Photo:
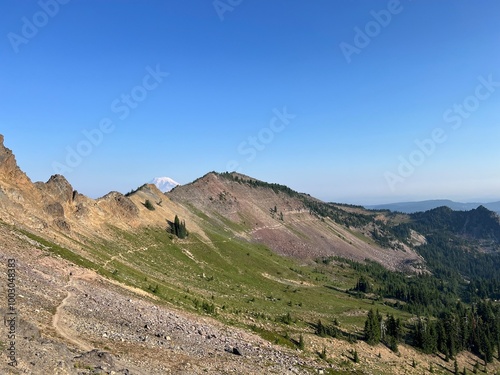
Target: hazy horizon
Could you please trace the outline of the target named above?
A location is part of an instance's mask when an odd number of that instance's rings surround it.
[[[210,171],[238,171],[261,180],[283,184],[326,201],[365,205],[438,199],[484,203],[500,200],[500,177],[498,173],[500,128],[500,27],[497,21],[500,4],[492,0],[425,2],[405,0],[344,2],[257,1],[129,2],[86,0],[42,0],[35,2],[17,2],[0,4],[1,51],[3,68],[0,72],[0,134],[5,134],[5,145],[14,151],[19,164],[33,181],[46,181],[52,174],[62,173],[79,192],[97,198],[113,190],[127,192],[156,177],[167,176],[185,185]]]

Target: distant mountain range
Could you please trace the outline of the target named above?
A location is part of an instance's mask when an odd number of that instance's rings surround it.
[[[155,177],[150,183],[155,185],[161,192],[165,193],[170,191],[174,188],[180,184],[174,180],[168,177]]]
[[[424,212],[435,208],[445,206],[457,211],[468,211],[476,208],[482,205],[486,208],[499,214],[500,214],[500,201],[487,203],[468,203],[454,202],[456,201],[441,199],[443,200],[430,200],[411,202],[388,203],[388,204],[375,205],[363,206],[368,209],[386,209],[406,213]]]

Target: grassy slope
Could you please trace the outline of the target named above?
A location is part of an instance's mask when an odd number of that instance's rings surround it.
[[[117,242],[103,242],[84,246],[86,254],[82,256],[44,240],[27,232],[22,232],[52,250],[55,254],[82,266],[94,269],[103,275],[149,292],[159,298],[159,302],[171,303],[180,308],[205,314],[209,313],[223,322],[251,329],[265,339],[284,346],[294,348],[300,334],[309,335],[308,342],[324,342],[305,349],[309,354],[316,355],[318,345],[327,345],[331,341],[310,336],[314,331],[312,325],[320,319],[327,324],[337,319],[341,330],[355,337],[361,335],[367,311],[372,308],[378,308],[382,314],[391,313],[405,321],[411,316],[387,306],[383,302],[356,298],[342,291],[354,286],[359,275],[346,264],[301,264],[293,259],[280,256],[261,245],[230,238],[223,229],[207,221],[205,229],[212,243],[207,243],[192,233],[185,241],[174,238],[163,230],[154,228],[144,228],[133,234],[114,228]],[[333,358],[333,362],[350,371],[354,371],[351,363],[343,358]],[[289,313],[293,321],[287,325],[281,319]],[[373,373],[388,373],[387,369],[377,370],[372,369]],[[215,308],[215,315],[210,310],[212,304]]]

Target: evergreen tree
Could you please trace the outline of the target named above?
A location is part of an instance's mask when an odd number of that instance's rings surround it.
[[[174,223],[174,234],[178,237],[179,237],[179,233],[180,223],[179,217],[176,215],[175,214]]]
[[[444,327],[444,326],[441,320],[440,320],[436,323],[437,339],[437,350],[442,353],[445,354],[447,353],[446,342],[447,342],[446,337],[446,333]]]
[[[497,357],[500,361],[500,338],[497,342],[497,348],[498,354],[497,352]]]
[[[435,323],[428,320],[427,318],[427,326],[424,333],[424,337],[423,346],[422,348],[425,353],[435,353],[437,350],[437,333],[435,325]]]
[[[150,200],[146,200],[144,204],[143,204],[148,210],[153,211],[155,210],[155,208],[153,204],[152,204]]]
[[[305,344],[304,339],[302,334],[300,334],[299,341],[298,345],[299,349],[304,350],[305,346]]]
[[[389,349],[393,351],[395,353],[397,353],[399,349],[398,348],[398,342],[395,337],[391,336],[389,336],[387,346],[388,344]]]
[[[443,322],[444,330],[446,337],[446,344],[445,342],[446,349],[446,353],[449,358],[454,358],[457,353],[457,349],[459,349],[458,340],[460,334],[459,329],[458,318],[452,311],[448,311],[444,313],[442,318]]]
[[[482,352],[485,363],[488,363],[493,361],[493,352],[492,348],[487,332],[486,333],[484,329],[481,329],[481,352]]]
[[[386,334],[385,341],[387,346],[394,352],[398,353],[398,343],[401,339],[402,335],[402,326],[401,322],[399,318],[396,320],[392,314],[388,315],[385,324],[385,330]]]
[[[324,360],[326,360],[327,356],[326,347],[323,347],[322,351],[323,352],[319,353],[319,357]]]
[[[387,315],[386,326],[386,331],[387,335],[394,337],[397,341],[401,340],[403,332],[402,324],[400,319],[398,317],[397,321],[392,314]]]
[[[183,239],[187,237],[188,235],[188,230],[187,232],[185,221],[181,222],[178,216],[176,215],[174,219],[174,221],[172,229],[172,233],[176,235],[178,238]]]
[[[381,318],[379,313],[374,313],[372,308],[368,313],[367,319],[365,323],[364,333],[366,342],[371,345],[375,345],[380,342],[381,338]]]
[[[413,329],[412,335],[413,337],[413,346],[420,348],[422,348],[424,339],[423,338],[424,325],[423,324],[421,318],[419,318],[417,322],[414,324]]]
[[[371,288],[368,280],[363,276],[361,276],[358,280],[356,285],[355,290],[358,291],[365,293],[369,293],[371,292]]]
[[[334,338],[338,336],[338,328],[332,325],[327,326],[323,324],[321,320],[318,320],[318,322],[316,326],[315,334],[321,337],[325,337],[329,336]]]
[[[318,320],[318,322],[316,326],[316,332],[315,330],[316,335],[320,336],[321,337],[326,337],[326,327],[323,325],[321,320]]]
[[[187,237],[188,233],[186,227],[185,221],[182,221],[179,228],[179,238],[183,239]]]
[[[424,352],[428,354],[436,352],[438,343],[438,336],[435,325],[429,318],[425,319],[419,318],[413,328],[413,342],[415,347],[421,348]]]

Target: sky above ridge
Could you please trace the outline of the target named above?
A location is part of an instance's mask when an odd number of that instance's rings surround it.
[[[500,22],[500,2],[495,0],[389,1],[274,0],[146,1],[51,0],[29,1],[8,0],[0,2],[0,133],[5,135],[5,145],[15,152],[19,165],[33,181],[46,181],[53,173],[63,174],[77,190],[95,198],[115,189],[124,193],[158,176],[167,176],[186,184],[210,171],[237,171],[268,182],[277,182],[328,201],[364,204],[443,198],[465,201],[500,200]]]

